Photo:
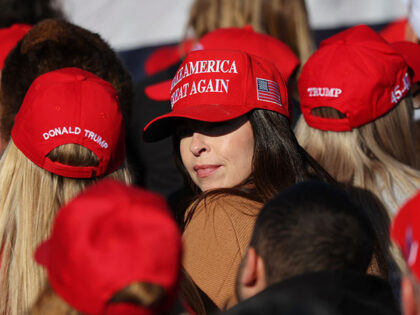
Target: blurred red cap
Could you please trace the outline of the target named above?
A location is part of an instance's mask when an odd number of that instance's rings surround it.
[[[208,33],[201,38],[193,50],[221,49],[232,50],[239,50],[265,59],[275,65],[286,83],[294,72],[299,64],[299,60],[290,48],[280,40],[271,36],[264,34],[255,32],[250,25],[243,28],[221,28]],[[170,81],[166,81],[154,85],[148,86],[145,91],[148,97],[158,101],[169,100],[170,94]]]
[[[36,251],[35,260],[46,268],[50,284],[56,293],[72,306],[81,312],[88,314],[153,314],[157,310],[130,304],[109,303],[109,301],[118,291],[135,282],[144,282],[159,285],[165,290],[165,300],[156,308],[161,310],[169,306],[175,297],[181,262],[181,235],[164,199],[156,194],[139,188],[126,186],[110,179],[102,181],[86,190],[65,206],[61,208],[56,217],[50,238],[41,244]]]
[[[418,192],[415,196],[403,205],[393,220],[390,231],[391,237],[398,245],[409,268],[419,282],[420,282],[420,263],[419,254],[420,232],[420,193]]]
[[[400,41],[402,42],[396,42],[392,43],[392,45],[405,59],[409,66],[413,71],[414,76],[413,77],[413,82],[419,82],[420,80],[420,44],[404,41]]]

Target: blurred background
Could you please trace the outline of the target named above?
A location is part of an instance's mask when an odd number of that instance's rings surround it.
[[[159,46],[179,43],[187,34],[186,26],[190,8],[194,0],[116,0],[61,0],[60,4],[68,20],[83,27],[100,34],[118,53],[132,74],[135,83],[146,76],[143,70],[145,59]],[[306,0],[310,23],[317,45],[323,39],[347,27],[363,23],[373,27],[376,31],[384,28],[390,23],[403,19],[407,13],[407,0]]]

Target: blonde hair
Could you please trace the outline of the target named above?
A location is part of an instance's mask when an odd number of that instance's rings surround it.
[[[131,284],[119,291],[109,300],[108,304],[125,303],[136,305],[140,307],[152,308],[161,303],[165,297],[165,292],[163,288],[157,284],[141,282],[136,282]],[[34,305],[32,309],[28,314],[35,315],[79,315],[80,313],[62,299],[54,292],[49,283],[47,283],[45,288],[40,295],[37,301]]]
[[[396,107],[386,114],[372,122],[347,132],[324,131],[310,127],[305,121],[303,117],[300,117],[295,130],[296,136],[301,146],[316,160],[339,182],[347,183],[370,190],[381,200],[385,202],[384,197],[388,198],[387,210],[392,215],[400,205],[396,191],[397,190],[409,196],[413,195],[420,185],[420,173],[416,168],[418,163],[414,150],[412,131],[412,106],[411,97],[405,97]],[[333,108],[321,108],[311,112],[315,115],[331,118],[338,118],[342,113],[332,114]]]
[[[198,39],[209,32],[219,28],[234,27],[242,27],[246,25],[251,25],[256,32],[265,33],[279,39],[289,46],[298,57],[303,65],[315,49],[315,45],[312,33],[310,29],[307,12],[304,0],[195,0],[190,11],[190,16],[187,25],[187,31],[192,30],[196,39]]]
[[[36,247],[49,236],[55,215],[60,206],[68,202],[89,185],[101,178],[85,179],[76,179],[59,176],[42,169],[30,161],[15,145],[11,139],[0,162],[0,243],[2,247],[0,275],[0,314],[24,314],[35,301],[45,283],[45,274],[41,266],[37,265],[33,258]],[[65,144],[51,151],[49,155],[50,159],[66,164],[79,166],[94,165],[98,163],[97,157],[89,150],[77,144]],[[126,183],[131,182],[127,169],[123,167],[108,176]]]
[[[45,288],[40,295],[38,299],[32,308],[27,314],[36,315],[78,315],[82,314],[70,306],[54,292],[48,282]]]

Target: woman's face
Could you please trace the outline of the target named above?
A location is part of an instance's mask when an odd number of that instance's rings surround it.
[[[254,138],[251,124],[246,116],[243,116],[226,122],[218,123],[210,123],[193,120],[187,120],[178,126],[177,130],[177,134],[180,138],[180,152],[182,161],[187,171],[195,184],[203,191],[219,188],[230,188],[239,184],[251,175],[254,146]]]

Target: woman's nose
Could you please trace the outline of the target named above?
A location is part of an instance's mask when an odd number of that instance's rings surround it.
[[[190,149],[194,156],[199,156],[204,152],[208,152],[210,148],[208,144],[208,136],[202,134],[197,132],[194,132],[192,136],[191,142],[190,145]]]

